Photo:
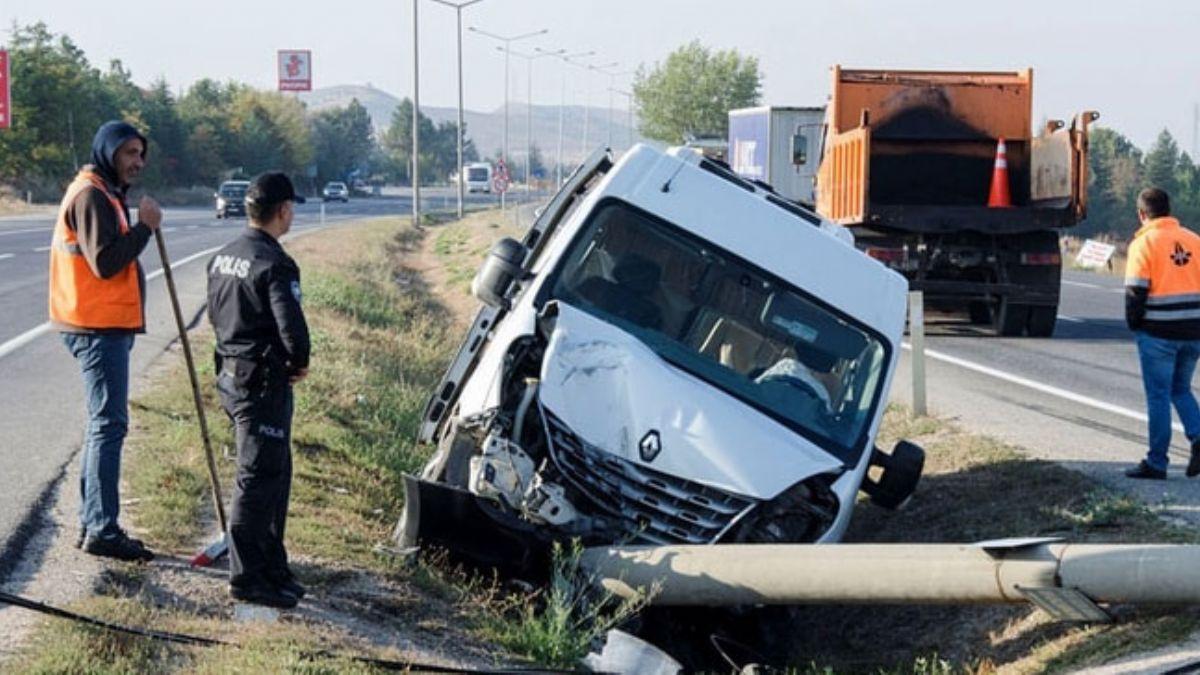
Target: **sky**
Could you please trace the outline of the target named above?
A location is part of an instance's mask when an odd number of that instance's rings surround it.
[[[1185,151],[1194,149],[1194,107],[1200,100],[1200,2],[1152,0],[1048,3],[1043,0],[485,0],[463,10],[464,96],[467,109],[491,111],[504,103],[504,60],[497,41],[466,30],[469,25],[495,34],[511,36],[546,29],[547,33],[512,43],[513,50],[594,51],[593,65],[615,64],[613,77],[563,66],[557,59],[541,58],[533,62],[532,93],[534,104],[583,103],[607,107],[609,84],[627,92],[636,67],[653,65],[690,40],[756,57],[763,75],[763,104],[822,105],[829,92],[829,67],[997,70],[1034,69],[1034,120],[1068,118],[1085,109],[1099,110],[1102,124],[1122,132],[1144,149],[1167,127]],[[10,26],[44,20],[52,31],[69,35],[93,63],[105,68],[110,59],[120,59],[142,85],[163,77],[178,90],[205,76],[274,88],[277,49],[312,49],[314,87],[367,83],[399,96],[412,96],[413,0],[360,0],[344,2],[257,0],[127,0],[116,3],[75,0],[4,0],[0,7],[0,42],[7,41]],[[421,105],[456,105],[455,10],[430,0],[418,0]],[[522,103],[528,95],[527,61],[511,59],[510,96]],[[618,94],[614,104],[624,108],[625,98]]]

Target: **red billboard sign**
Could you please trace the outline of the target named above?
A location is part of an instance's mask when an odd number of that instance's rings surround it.
[[[311,50],[278,50],[278,91],[312,91]]]
[[[4,50],[0,50],[0,129],[6,129],[11,127],[11,98],[10,73],[8,52]]]

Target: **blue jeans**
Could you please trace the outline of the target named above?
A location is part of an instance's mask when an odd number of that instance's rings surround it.
[[[119,506],[118,489],[122,448],[128,425],[128,389],[130,354],[134,341],[134,334],[82,334],[62,333],[63,342],[80,365],[84,382],[88,418],[81,457],[81,524],[87,536],[102,538],[114,536],[119,532],[118,523]]]
[[[1169,462],[1168,451],[1172,435],[1171,420],[1171,408],[1173,404],[1190,442],[1200,437],[1200,408],[1191,390],[1191,385],[1200,355],[1200,340],[1172,340],[1155,337],[1143,332],[1135,332],[1147,405],[1149,440],[1149,451],[1145,461],[1155,469],[1166,470]]]

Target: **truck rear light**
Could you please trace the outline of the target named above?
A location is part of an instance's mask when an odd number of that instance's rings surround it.
[[[1059,253],[1022,253],[1020,257],[1021,264],[1026,265],[1057,265],[1061,264],[1061,257]]]
[[[868,247],[864,250],[868,256],[886,264],[901,264],[905,262],[906,258],[906,251],[902,248],[890,248]]]

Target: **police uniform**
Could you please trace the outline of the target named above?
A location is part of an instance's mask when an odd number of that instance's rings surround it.
[[[220,250],[208,264],[208,314],[216,335],[215,355],[218,391],[223,408],[235,424],[238,465],[230,521],[231,588],[276,588],[292,578],[283,541],[292,470],[290,443],[293,397],[289,377],[308,367],[311,341],[302,309],[299,268],[274,237],[259,228],[247,227],[237,239]]]

